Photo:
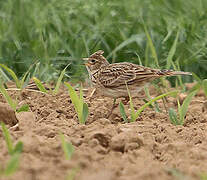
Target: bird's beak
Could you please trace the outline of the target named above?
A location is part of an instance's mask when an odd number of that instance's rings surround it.
[[[84,63],[82,63],[86,66],[90,66],[90,64],[88,62],[89,58],[83,58],[82,60],[87,61]]]

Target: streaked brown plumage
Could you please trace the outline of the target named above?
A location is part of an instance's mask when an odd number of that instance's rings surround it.
[[[187,72],[176,71],[170,70],[164,70],[154,69],[126,62],[122,63],[118,63],[110,64],[103,55],[104,51],[100,50],[93,54],[88,58],[83,59],[87,61],[85,64],[89,73],[89,76],[98,92],[102,93],[103,95],[115,98],[124,97],[128,97],[128,91],[127,93],[126,82],[132,95],[132,96],[136,96],[139,91],[147,84],[153,80],[164,76],[187,75],[191,75],[191,73]]]

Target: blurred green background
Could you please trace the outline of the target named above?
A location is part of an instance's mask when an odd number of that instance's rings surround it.
[[[150,47],[144,28],[146,26],[154,44],[159,62],[160,68],[166,68],[167,59],[169,58],[169,54],[177,35],[177,41],[172,59],[174,63],[170,64],[170,68],[179,68],[184,71],[194,72],[202,78],[207,77],[207,0],[132,0],[128,1],[124,0],[49,0],[10,0],[4,1],[0,0],[0,63],[5,64],[15,71],[21,77],[29,68],[35,62],[40,61],[40,67],[38,76],[41,80],[48,81],[56,79],[59,75],[60,71],[69,63],[71,63],[67,72],[68,77],[77,81],[83,81],[87,75],[85,67],[81,65],[81,57],[85,57],[99,49],[104,50],[106,56],[110,62],[118,62],[127,61],[151,67],[156,67],[155,58]]]

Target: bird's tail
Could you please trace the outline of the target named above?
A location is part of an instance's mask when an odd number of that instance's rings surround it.
[[[159,74],[157,75],[164,76],[169,76],[184,75],[192,75],[192,73],[188,72],[179,71],[167,70],[161,70],[157,72]]]

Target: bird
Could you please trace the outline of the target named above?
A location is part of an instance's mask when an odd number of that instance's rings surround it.
[[[113,98],[115,103],[116,99],[123,97],[129,100],[129,94],[127,89],[129,89],[130,93],[132,97],[137,95],[145,86],[154,80],[158,78],[166,76],[187,75],[193,75],[189,72],[178,71],[162,69],[156,69],[135,64],[128,62],[114,63],[110,64],[104,56],[103,57],[104,51],[102,50],[98,50],[87,58],[83,58],[86,67],[89,74],[89,77],[92,82],[92,84],[95,88],[97,92],[105,96]]]

